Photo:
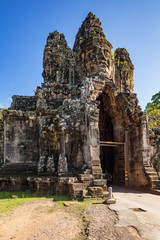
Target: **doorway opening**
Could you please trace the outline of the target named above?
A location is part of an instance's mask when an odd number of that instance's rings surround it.
[[[113,132],[113,127],[112,120],[108,114],[106,114],[108,113],[102,110],[104,109],[100,109],[99,116],[99,123],[100,137],[100,141],[108,141],[112,142],[114,141]],[[113,177],[114,171],[114,148],[109,146],[110,147],[101,146],[100,149],[100,153],[101,165],[103,174],[107,173],[112,175]]]
[[[100,100],[99,109],[99,121],[100,143],[100,154],[101,166],[104,178],[107,178],[108,182],[111,181],[119,185],[125,185],[125,134],[125,130],[120,123],[118,117],[116,121],[113,117],[112,118],[113,112],[111,100],[107,94],[103,95],[101,95],[98,100]]]

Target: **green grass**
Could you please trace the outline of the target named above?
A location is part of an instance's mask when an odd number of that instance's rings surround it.
[[[71,201],[71,200],[70,196],[66,195],[55,195],[54,197],[53,195],[53,200],[56,201]]]
[[[20,205],[25,203],[26,202],[30,201],[31,202],[35,200],[30,198],[18,199],[18,198],[16,199],[8,199],[0,200],[0,216],[1,216],[5,213],[11,213],[14,208],[19,206]]]
[[[0,192],[0,216],[4,215],[5,214],[11,214],[15,208],[27,202],[32,202],[36,200],[42,200],[53,199],[53,200],[55,203],[54,207],[48,210],[50,211],[47,212],[52,212],[59,208],[65,207],[63,201],[71,201],[71,199],[69,196],[65,195],[46,196],[40,196],[35,193],[31,193],[28,191],[24,192]],[[11,198],[11,195],[17,196],[17,198]]]
[[[9,214],[12,213],[13,209],[27,202],[32,202],[36,200],[43,200],[52,199],[52,197],[50,196],[38,196],[34,193],[26,192],[0,192],[0,216],[1,216],[7,213]],[[11,195],[14,195],[18,197],[16,198],[11,198]]]
[[[34,193],[32,193],[25,191],[27,192],[0,192],[0,200],[3,199],[10,199],[11,197],[9,196],[14,195],[15,195],[19,198],[33,198],[38,196]]]

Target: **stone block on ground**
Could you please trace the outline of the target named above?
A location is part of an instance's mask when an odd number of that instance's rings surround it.
[[[116,199],[112,198],[110,199],[106,199],[106,203],[109,204],[115,204],[116,203]]]

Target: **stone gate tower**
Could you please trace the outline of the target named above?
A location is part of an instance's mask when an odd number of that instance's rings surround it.
[[[90,12],[77,33],[73,50],[69,48],[63,34],[56,31],[49,34],[44,51],[43,64],[43,74],[44,82],[37,89],[34,97],[20,96],[13,96],[11,107],[3,112],[3,121],[0,126],[0,148],[1,164],[0,175],[5,176],[13,176],[18,183],[19,189],[28,188],[33,191],[53,193],[68,193],[73,197],[82,197],[87,194],[91,196],[103,196],[106,188],[102,177],[112,173],[114,183],[124,185],[126,184],[131,187],[149,187],[149,182],[146,176],[144,166],[150,161],[147,122],[146,117],[139,106],[137,98],[133,91],[133,75],[134,67],[127,51],[123,48],[117,48],[113,55],[111,44],[104,35],[99,19]],[[1,188],[16,188],[11,179],[1,177]],[[127,145],[127,152],[124,152],[124,145],[115,145],[126,141],[125,136],[126,131],[128,136]],[[109,145],[101,146],[100,142],[107,142]],[[82,190],[87,186],[88,192]]]

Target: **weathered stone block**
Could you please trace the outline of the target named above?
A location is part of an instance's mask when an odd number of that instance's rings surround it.
[[[115,204],[116,202],[117,201],[113,198],[111,199],[106,199],[106,203],[109,204]]]
[[[95,179],[94,181],[94,185],[98,186],[102,186],[107,184],[107,180],[105,179]]]
[[[91,160],[95,160],[99,159],[99,147],[98,146],[96,147],[92,147],[90,148],[91,156]]]
[[[100,166],[100,159],[96,160],[92,160],[91,163],[92,166]]]

